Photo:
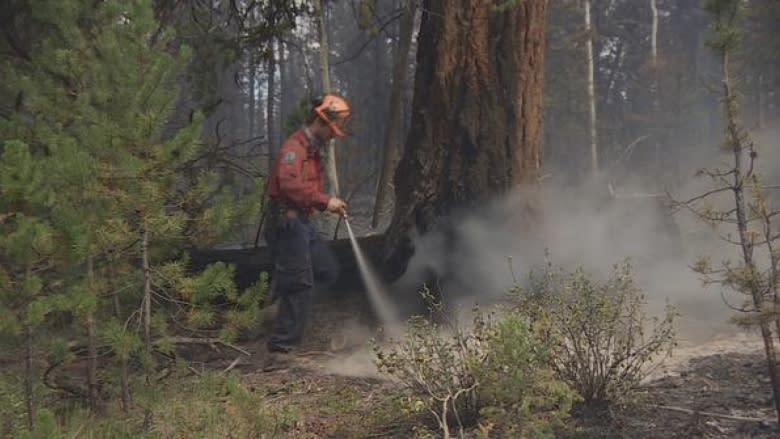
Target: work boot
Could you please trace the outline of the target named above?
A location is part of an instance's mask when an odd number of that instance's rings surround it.
[[[263,372],[269,372],[273,371],[282,370],[288,368],[292,362],[291,354],[287,353],[288,352],[270,351],[266,356],[264,360],[262,368]]]

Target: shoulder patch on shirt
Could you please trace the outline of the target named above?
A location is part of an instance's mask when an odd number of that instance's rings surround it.
[[[292,164],[296,159],[296,153],[293,151],[289,151],[285,153],[284,159],[287,164]]]

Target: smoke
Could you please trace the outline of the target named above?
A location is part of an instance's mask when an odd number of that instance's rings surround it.
[[[522,194],[514,193],[494,201],[480,209],[457,213],[442,230],[413,238],[415,253],[405,274],[395,285],[396,295],[413,301],[427,275],[432,273],[442,280],[441,288],[445,300],[453,304],[467,306],[476,302],[481,304],[500,301],[511,287],[526,280],[529,271],[545,264],[547,251],[551,262],[570,271],[581,266],[597,277],[608,277],[614,265],[629,257],[633,265],[636,278],[648,301],[648,313],[653,314],[661,311],[667,302],[676,306],[682,315],[680,332],[683,338],[704,338],[733,329],[727,320],[733,313],[724,303],[721,291],[717,286],[703,286],[701,279],[690,267],[700,255],[707,255],[716,263],[728,258],[738,260],[738,249],[720,240],[717,233],[684,210],[671,215],[666,194],[646,189],[652,186],[639,181],[623,182],[611,190],[605,181],[575,187],[547,184],[542,188],[543,222],[541,230],[524,230],[512,217],[524,200]],[[780,184],[778,130],[757,133],[754,138],[762,145],[759,167],[769,184]],[[672,190],[672,195],[680,201],[699,194],[713,187],[709,179],[691,177]],[[696,168],[719,166],[722,170],[730,157],[717,154],[717,146],[712,146],[686,167],[692,177]],[[717,207],[729,206],[730,193],[713,200]],[[732,303],[738,304],[739,297],[732,293],[725,296]],[[725,235],[729,230],[721,228],[719,232]]]

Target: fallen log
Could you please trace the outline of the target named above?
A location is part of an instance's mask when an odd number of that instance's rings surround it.
[[[266,272],[272,278],[273,266],[269,249],[263,245],[262,247],[241,249],[193,249],[188,251],[191,258],[190,269],[194,272],[202,271],[208,265],[219,261],[230,264],[235,265],[235,282],[239,288],[246,288],[258,280],[261,273]],[[349,290],[363,287],[356,259],[349,239],[325,241],[333,253],[340,267],[339,277],[329,290],[335,291]],[[357,238],[363,252],[370,261],[377,266],[382,258],[382,248],[384,235],[373,235]]]

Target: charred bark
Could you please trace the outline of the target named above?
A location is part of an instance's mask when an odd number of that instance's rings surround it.
[[[460,207],[469,208],[478,206],[492,196],[503,194],[519,185],[537,186],[541,165],[542,104],[545,60],[545,31],[548,7],[548,0],[525,0],[502,12],[495,11],[491,1],[441,0],[425,0],[418,43],[412,122],[403,154],[395,175],[396,207],[385,245],[385,261],[392,278],[401,273],[413,251],[408,235],[412,230],[425,234],[443,217]]]

